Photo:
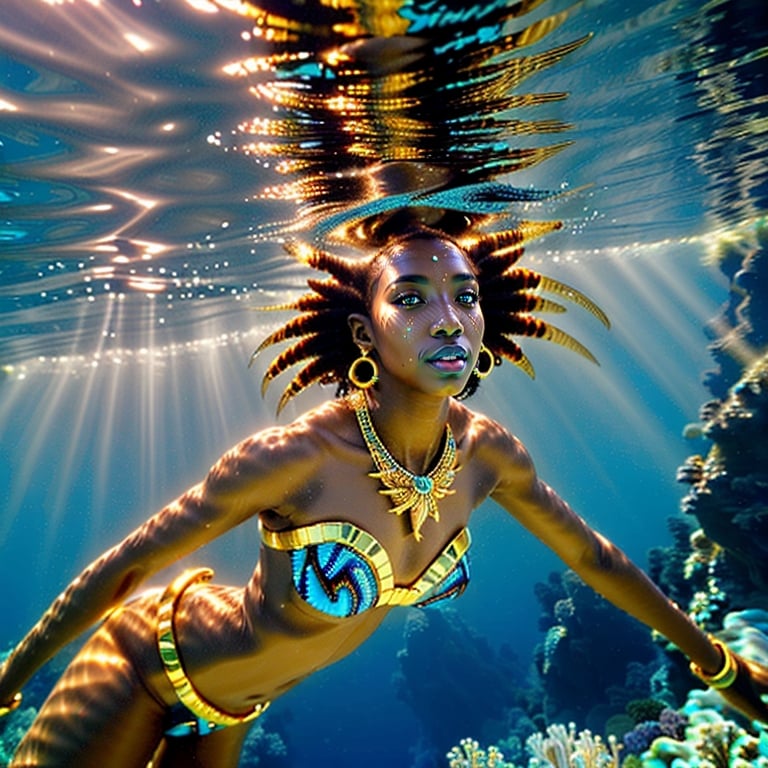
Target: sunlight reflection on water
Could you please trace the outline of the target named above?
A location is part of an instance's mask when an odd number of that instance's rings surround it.
[[[36,12],[40,1],[7,0],[0,37],[4,53],[2,152],[7,174],[1,187],[6,204],[0,239],[4,279],[0,292],[0,350],[4,363],[39,368],[53,359],[90,362],[114,355],[123,361],[146,346],[150,327],[158,350],[194,349],[198,342],[258,328],[263,320],[242,310],[296,286],[299,272],[283,255],[276,237],[265,242],[256,234],[267,222],[295,220],[295,203],[262,197],[261,192],[283,181],[272,163],[255,155],[242,128],[272,114],[252,93],[265,74],[242,75],[241,67],[261,48],[246,18],[219,10],[228,4],[74,2],[49,4],[44,15]],[[759,216],[764,201],[763,122],[756,120],[764,110],[751,77],[750,36],[743,32],[734,50],[718,34],[728,20],[731,38],[749,22],[739,4],[717,3],[706,13],[694,3],[661,3],[634,11],[617,3],[586,3],[546,40],[547,47],[593,33],[587,45],[532,79],[536,92],[571,91],[570,99],[538,108],[541,115],[573,125],[567,136],[576,145],[539,165],[513,175],[518,186],[584,188],[573,196],[528,208],[531,216],[564,218],[566,230],[529,249],[529,260],[589,260],[594,252],[626,259],[637,250],[699,236]],[[120,302],[121,329],[114,328],[115,302]],[[559,13],[565,3],[544,4],[547,13]],[[591,279],[585,268],[582,289]]]

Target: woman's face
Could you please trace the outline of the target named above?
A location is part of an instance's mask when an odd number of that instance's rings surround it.
[[[443,396],[457,395],[465,387],[477,358],[483,339],[484,322],[479,303],[479,288],[472,267],[460,249],[450,242],[438,239],[416,239],[393,247],[372,287],[370,302],[370,333],[375,353],[385,374],[420,391]]]

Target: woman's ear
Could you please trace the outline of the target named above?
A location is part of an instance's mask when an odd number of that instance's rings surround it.
[[[364,351],[372,349],[373,345],[373,341],[370,322],[369,318],[364,315],[355,313],[348,316],[348,325],[351,331],[353,341],[360,349]]]

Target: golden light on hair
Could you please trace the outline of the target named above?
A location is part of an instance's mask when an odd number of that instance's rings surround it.
[[[262,309],[299,312],[298,316],[286,322],[266,338],[253,353],[251,361],[268,347],[286,342],[290,345],[271,361],[262,379],[262,395],[279,375],[296,365],[300,368],[283,391],[278,406],[278,412],[291,399],[314,383],[335,383],[341,393],[348,390],[347,370],[359,353],[348,329],[347,320],[352,313],[367,314],[367,292],[376,255],[352,260],[297,240],[285,244],[285,251],[298,261],[330,276],[323,280],[311,278],[306,282],[310,290],[292,302]],[[517,266],[526,241],[559,228],[559,222],[526,222],[513,229],[490,233],[468,232],[459,239],[477,275],[485,324],[484,344],[497,362],[507,359],[533,379],[534,367],[518,343],[519,338],[537,338],[555,343],[596,363],[594,355],[576,338],[533,313],[565,313],[566,307],[540,293],[553,294],[587,310],[608,327],[608,317],[591,299],[576,289],[533,270]],[[424,237],[451,240],[445,234],[423,227],[414,227],[402,235],[391,239],[378,253],[385,253],[394,245],[402,245],[415,238]]]

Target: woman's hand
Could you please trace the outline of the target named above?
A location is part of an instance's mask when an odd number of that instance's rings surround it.
[[[693,661],[690,666],[691,671],[705,683],[719,692],[729,704],[752,720],[768,723],[768,705],[761,700],[761,695],[768,695],[768,668],[756,662],[741,657],[722,641],[710,634],[709,639],[714,649],[719,652],[721,659],[720,669],[710,674]]]
[[[737,654],[731,652],[738,669],[735,681],[728,688],[723,688],[718,691],[730,705],[744,714],[752,720],[756,720],[768,724],[768,705],[762,701],[761,695],[768,695],[768,668],[756,662],[745,659]]]

